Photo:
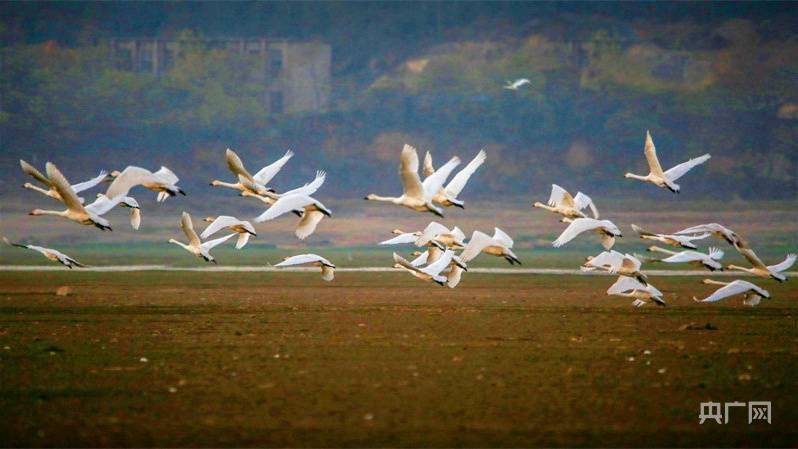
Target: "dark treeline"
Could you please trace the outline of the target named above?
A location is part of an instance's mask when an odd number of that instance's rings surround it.
[[[131,163],[153,168],[161,164],[192,173],[197,186],[223,174],[222,151],[231,146],[254,162],[266,162],[291,147],[299,154],[291,167],[309,178],[317,167],[331,172],[330,193],[357,196],[381,186],[394,173],[398,153],[404,141],[434,152],[438,162],[455,152],[468,159],[481,147],[488,147],[491,176],[474,180],[482,194],[545,195],[548,183],[621,197],[641,193],[622,178],[624,171],[643,171],[642,143],[646,128],[652,131],[665,166],[709,151],[713,160],[684,183],[697,196],[794,199],[798,191],[798,45],[795,3],[699,3],[365,2],[33,3],[6,3],[1,12],[0,136],[2,140],[3,195],[14,191],[22,179],[14,162],[21,156],[41,164],[49,158],[80,174]],[[248,75],[263,70],[258,59],[204,47],[202,38],[256,36],[321,41],[333,46],[331,108],[319,113],[268,115],[261,100],[264,87]],[[173,67],[161,77],[121,70],[108,45],[110,37],[171,37],[186,42]],[[532,83],[517,92],[501,88],[505,80],[527,77]]]

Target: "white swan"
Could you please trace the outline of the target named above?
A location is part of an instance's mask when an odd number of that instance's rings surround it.
[[[304,239],[314,232],[318,224],[325,216],[331,217],[332,213],[319,201],[307,195],[298,194],[294,195],[283,196],[279,199],[268,209],[254,219],[258,223],[274,219],[288,212],[300,210],[302,216],[295,230],[295,234],[297,238]]]
[[[181,188],[176,185],[179,179],[171,170],[164,166],[155,172],[136,166],[129,166],[121,172],[113,172],[115,179],[110,185],[105,194],[107,197],[113,199],[121,195],[127,195],[132,188],[139,185],[158,193],[157,198],[157,202],[164,202],[166,198],[180,194],[186,196],[185,192]]]
[[[44,215],[59,216],[84,225],[93,225],[103,230],[111,230],[110,222],[100,216],[114,206],[112,205],[106,210],[100,211],[96,208],[84,207],[66,179],[53,163],[47,162],[46,166],[46,170],[49,181],[61,198],[67,209],[63,211],[58,211],[35,209],[28,213],[29,215],[36,216]],[[121,201],[120,197],[117,201]]]
[[[677,247],[682,247],[692,249],[697,249],[697,246],[692,241],[703,239],[711,235],[709,232],[694,235],[658,234],[649,232],[634,224],[630,225],[634,231],[637,232],[641,239],[657,241],[666,244]]]
[[[209,251],[215,247],[236,235],[236,233],[230,234],[218,239],[202,242],[194,230],[191,218],[187,212],[182,212],[181,221],[180,225],[184,233],[188,239],[188,245],[174,239],[170,239],[169,242],[180,246],[189,252],[209,262],[217,263],[216,259],[211,256]]]
[[[649,182],[662,188],[666,188],[675,193],[679,193],[680,187],[675,182],[694,167],[703,163],[711,157],[708,153],[675,166],[664,172],[658,160],[655,147],[649,131],[647,131],[644,152],[650,171],[648,175],[644,176],[637,175],[630,173],[626,173],[624,177]]]
[[[29,175],[49,188],[46,190],[30,183],[24,183],[22,187],[39,192],[47,196],[61,201],[62,199],[60,195],[48,178],[34,167],[25,161],[20,159],[20,165],[23,172]],[[71,185],[72,190],[77,194],[81,192],[89,189],[99,184],[105,180],[108,172],[100,171],[99,175],[82,183]],[[80,202],[84,202],[84,198],[79,198]]]
[[[258,236],[253,226],[250,222],[241,220],[231,216],[220,216],[216,217],[206,217],[203,221],[211,223],[203,230],[199,238],[206,239],[217,232],[222,229],[228,229],[236,233],[238,237],[236,245],[236,249],[242,249],[247,243],[250,236]]]
[[[615,224],[608,220],[598,220],[590,218],[579,218],[572,220],[566,218],[565,221],[570,221],[570,224],[552,244],[555,248],[560,247],[567,243],[580,234],[587,231],[593,231],[597,233],[601,236],[601,242],[603,247],[608,250],[614,245],[616,237],[622,237],[621,231]]]
[[[432,201],[437,204],[446,207],[454,206],[464,208],[464,202],[456,198],[461,192],[474,172],[483,164],[486,159],[486,153],[483,149],[461,170],[457,173],[447,185],[441,189],[433,196]],[[425,155],[423,171],[424,176],[428,177],[434,174],[435,170],[432,164],[432,158],[429,151]]]
[[[422,268],[414,266],[409,262],[397,254],[393,252],[394,263],[394,267],[402,269],[412,274],[416,277],[423,280],[436,282],[440,285],[446,285],[447,278],[440,274],[444,269],[448,267],[454,255],[454,251],[447,250],[438,260]]]
[[[480,231],[474,231],[469,241],[460,255],[460,258],[467,263],[471,261],[481,253],[485,253],[491,255],[504,258],[511,264],[517,264],[521,265],[521,261],[516,256],[511,249],[514,244],[513,240],[504,232],[496,227],[492,237]]]
[[[450,248],[462,248],[466,245],[463,241],[466,235],[456,226],[450,230],[445,226],[434,221],[429,223],[427,227],[423,230],[414,243],[417,246],[436,246],[441,249]]]
[[[58,262],[70,269],[74,267],[85,267],[86,265],[80,263],[74,259],[59,251],[49,248],[33,245],[29,245],[10,242],[6,237],[2,237],[4,242],[12,246],[28,249],[38,252],[45,256],[49,260]]]
[[[710,296],[700,300],[694,296],[693,299],[697,302],[709,303],[716,302],[734,295],[744,294],[744,304],[752,306],[758,305],[762,298],[770,298],[769,292],[749,282],[741,280],[736,280],[732,282],[722,282],[709,279],[706,279],[701,282],[710,285],[722,285],[723,287],[717,290]]]
[[[619,276],[615,283],[607,290],[607,295],[621,296],[635,298],[633,305],[637,307],[645,305],[647,300],[651,300],[661,306],[667,306],[662,297],[662,292],[650,284],[643,284],[637,279],[631,277]]]
[[[728,265],[727,269],[746,272],[758,277],[765,278],[772,278],[780,282],[784,282],[788,278],[782,273],[792,267],[796,261],[796,254],[788,254],[784,260],[780,263],[775,265],[766,266],[756,254],[750,249],[745,249],[740,253],[752,264],[752,268],[747,268],[735,265]]]
[[[243,196],[266,196],[274,190],[265,187],[271,180],[293,156],[293,152],[289,150],[280,158],[271,164],[264,167],[253,176],[245,167],[239,156],[232,150],[228,148],[225,152],[225,159],[229,169],[238,179],[238,183],[228,183],[214,179],[210,184],[213,186],[218,186],[230,188],[241,191]]]
[[[531,82],[529,79],[525,78],[520,78],[513,81],[508,80],[503,88],[505,89],[512,90],[517,90],[522,86],[530,84]]]
[[[734,246],[738,251],[748,247],[747,243],[737,233],[726,227],[717,223],[710,223],[693,226],[674,233],[677,235],[694,234],[702,235],[706,233],[712,234],[723,239],[729,244]]]
[[[95,202],[85,207],[88,210],[99,211],[101,210],[106,212],[116,206],[130,209],[129,218],[131,226],[134,230],[138,230],[141,222],[141,212],[139,204],[135,198],[122,195],[113,200],[110,199],[102,193],[97,193]]]
[[[370,194],[365,197],[366,200],[388,202],[412,209],[421,212],[430,212],[443,218],[442,209],[432,203],[433,196],[440,190],[450,173],[460,162],[459,158],[455,156],[433,174],[425,179],[422,183],[418,173],[419,167],[419,159],[415,148],[409,145],[405,145],[401,154],[399,172],[403,188],[403,194],[398,197],[385,197],[374,194]]]
[[[647,276],[640,271],[641,265],[641,261],[635,257],[629,254],[623,254],[613,250],[605,251],[594,257],[587,256],[585,264],[581,267],[582,271],[592,271],[597,269],[620,275],[637,279],[642,284],[647,284]]]
[[[661,262],[670,263],[688,263],[693,265],[702,266],[712,271],[722,271],[723,267],[718,261],[723,258],[724,252],[718,248],[710,247],[707,254],[692,250],[688,250],[677,252],[668,250],[654,246],[650,246],[647,251],[664,253],[670,256],[661,260]]]
[[[321,268],[322,279],[326,281],[332,281],[334,278],[334,272],[336,266],[326,259],[315,254],[303,254],[285,258],[283,262],[276,264],[275,267],[282,267],[299,265],[316,266]]]
[[[541,208],[568,218],[586,218],[587,216],[582,210],[589,207],[595,220],[599,218],[599,213],[592,199],[580,191],[574,196],[557,184],[552,184],[552,190],[547,206],[539,202],[534,202],[533,207],[537,208]]]

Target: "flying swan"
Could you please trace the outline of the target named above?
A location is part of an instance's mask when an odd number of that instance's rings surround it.
[[[278,263],[275,267],[283,267],[300,265],[321,267],[321,278],[326,281],[332,281],[334,278],[334,273],[336,266],[326,259],[320,256],[313,254],[303,254],[285,258],[282,262]]]
[[[472,161],[467,164],[466,167],[459,171],[446,186],[441,189],[433,196],[432,201],[435,203],[445,207],[455,206],[460,208],[464,208],[464,202],[456,198],[461,192],[474,172],[483,164],[486,159],[486,153],[484,149],[479,151]],[[423,171],[424,176],[428,177],[434,174],[435,170],[432,164],[432,157],[429,151],[425,155]]]
[[[170,239],[169,242],[178,245],[198,257],[203,259],[207,262],[217,263],[216,259],[211,256],[209,251],[215,247],[236,235],[236,233],[232,233],[218,239],[202,242],[194,230],[190,215],[185,210],[182,214],[180,225],[189,242],[188,245],[174,239]]]
[[[50,260],[58,262],[70,269],[74,267],[85,267],[85,265],[80,263],[74,259],[59,251],[52,249],[34,245],[29,245],[11,242],[5,237],[3,237],[3,241],[7,244],[12,246],[29,249],[40,253]]]
[[[539,202],[534,202],[533,207],[543,209],[563,216],[567,218],[587,218],[587,216],[582,210],[589,207],[595,220],[599,218],[599,213],[592,199],[580,191],[574,196],[557,184],[552,184],[552,191],[547,205]]]
[[[590,218],[582,218],[572,219],[565,218],[564,221],[571,223],[551,245],[556,248],[560,247],[567,243],[583,232],[589,231],[593,231],[600,235],[602,246],[607,250],[611,249],[615,242],[615,237],[622,237],[621,231],[615,224],[608,220],[598,220]]]
[[[637,175],[630,173],[626,173],[624,177],[652,183],[662,188],[666,188],[675,193],[679,193],[680,187],[675,182],[694,167],[703,163],[712,157],[708,154],[692,159],[673,167],[666,171],[663,171],[657,156],[655,147],[649,131],[647,131],[644,151],[650,171],[648,175],[644,176]]]
[[[755,306],[759,304],[762,298],[770,298],[769,292],[749,282],[741,280],[736,280],[732,282],[722,282],[709,279],[706,279],[701,282],[710,285],[719,285],[723,286],[708,297],[700,300],[694,296],[693,299],[697,302],[707,303],[716,302],[734,295],[743,294],[744,298],[743,303],[750,306]]]

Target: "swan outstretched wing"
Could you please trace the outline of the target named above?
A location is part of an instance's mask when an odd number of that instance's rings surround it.
[[[664,173],[666,177],[670,180],[675,182],[677,180],[689,171],[696,166],[701,164],[705,162],[711,158],[710,154],[705,154],[697,158],[693,158],[685,162],[675,166],[671,168]]]
[[[191,217],[188,213],[184,211],[181,217],[181,227],[184,233],[187,237],[190,245],[195,246],[199,246],[202,244],[200,239],[194,230],[192,221]]]
[[[383,241],[378,244],[382,245],[406,244],[415,243],[418,238],[414,233],[404,233],[388,240]]]
[[[618,270],[623,262],[624,255],[614,250],[604,251],[598,255],[589,260],[585,265],[597,267],[608,267],[613,272]]]
[[[419,163],[418,156],[415,148],[409,145],[405,144],[401,153],[399,172],[405,196],[419,199],[424,197],[424,189],[418,173]]]
[[[592,199],[588,196],[582,192],[578,192],[574,199],[575,206],[578,210],[582,210],[589,207],[593,215],[593,218],[598,219],[599,217],[599,213]]]
[[[230,171],[237,175],[243,176],[251,180],[253,179],[252,175],[248,172],[240,158],[234,151],[228,148],[225,152],[225,159],[227,164]]]
[[[20,165],[23,172],[31,176],[35,179],[46,185],[51,185],[50,180],[43,174],[30,164],[25,161],[20,159]]]
[[[727,285],[722,287],[714,292],[713,294],[706,298],[699,301],[707,303],[719,301],[728,297],[743,293],[758,287],[746,281],[736,280]]]
[[[440,167],[431,175],[424,180],[422,184],[423,194],[423,198],[428,201],[441,190],[448,177],[456,166],[459,165],[460,161],[459,157],[453,156],[447,163]]]
[[[274,177],[293,156],[295,154],[289,149],[282,157],[271,164],[263,168],[254,175],[254,180],[260,184],[265,185]]]
[[[472,260],[480,254],[484,248],[495,243],[492,237],[480,231],[473,231],[471,238],[460,255],[460,258],[466,263]]]
[[[429,255],[429,250],[421,253],[420,255],[410,262],[412,266],[419,267],[427,264],[427,262]]]
[[[313,181],[310,182],[301,187],[282,193],[280,196],[299,195],[306,195],[308,196],[314,194],[324,183],[326,179],[326,172],[320,170],[316,172],[316,176]]]
[[[707,256],[695,251],[683,251],[673,255],[661,260],[662,262],[671,263],[684,263],[697,261],[701,261]]]
[[[209,251],[215,247],[228,240],[232,237],[237,235],[237,233],[232,233],[223,237],[212,240],[207,241],[202,243],[200,247],[206,251]]]
[[[432,160],[431,152],[427,151],[423,163],[423,173],[424,177],[428,177],[432,175],[435,171]]]
[[[578,218],[571,222],[570,224],[552,244],[555,247],[560,247],[567,243],[580,234],[586,231],[592,230],[601,227],[602,223],[598,220],[586,218]]]
[[[733,231],[717,223],[708,223],[690,227],[673,233],[678,235],[683,234],[694,234],[713,233],[717,232],[726,235],[733,234]]]
[[[466,237],[464,233],[459,227],[455,226],[451,231],[451,233],[455,238],[458,241],[462,242],[465,238]]]
[[[261,222],[271,220],[291,211],[295,210],[302,209],[306,206],[316,203],[317,201],[311,197],[306,195],[292,195],[288,196],[284,196],[279,199],[267,210],[255,219],[256,222]]]
[[[738,248],[738,250],[748,261],[753,267],[764,269],[769,269],[756,254],[751,248]]]
[[[140,208],[136,207],[137,208],[132,208],[130,212],[130,218],[129,218],[131,226],[133,229],[138,230],[140,226],[141,222],[141,212]]]
[[[66,179],[54,164],[47,162],[46,167],[46,172],[50,180],[51,185],[54,187],[61,197],[65,205],[72,211],[85,211],[84,207]]]
[[[254,228],[249,222],[240,220],[231,216],[219,216],[204,229],[200,235],[201,239],[205,239],[222,229],[237,225],[242,225],[248,230],[254,233]]]
[[[151,182],[162,182],[153,173],[146,169],[135,166],[128,166],[113,181],[104,195],[112,199],[121,195],[127,195],[130,190],[136,186]]]
[[[649,131],[647,131],[644,152],[651,173],[658,175],[663,175],[663,171],[659,161],[658,160],[654,143]]]
[[[486,160],[486,153],[484,150],[480,150],[476,156],[466,165],[466,167],[459,171],[445,187],[445,193],[452,198],[456,198],[461,192],[471,177],[475,172]],[[425,168],[426,166],[426,159],[425,161]]]
[[[295,266],[296,265],[310,264],[318,262],[326,265],[335,266],[330,261],[323,257],[315,254],[301,254],[285,258],[282,262],[275,265],[275,267]]]
[[[785,260],[780,263],[776,265],[768,266],[768,270],[772,272],[779,273],[785,271],[794,265],[798,256],[795,254],[789,254],[785,259]]]
[[[71,186],[74,192],[77,193],[87,190],[97,185],[103,181],[107,176],[107,171],[100,171],[100,173],[95,177],[86,181],[76,184]]]
[[[630,290],[639,290],[644,291],[646,290],[646,286],[634,278],[625,276],[619,276],[615,283],[607,290],[607,295],[614,295],[618,294],[623,293]]]
[[[432,220],[422,232],[420,236],[415,240],[415,246],[425,246],[432,240],[436,237],[441,234],[446,234],[450,233],[449,229],[445,226]]]
[[[306,211],[300,220],[295,231],[295,235],[298,239],[303,240],[314,232],[317,226],[324,217],[325,216],[322,212],[315,210],[310,211]]]
[[[179,178],[168,168],[162,165],[157,171],[152,174],[164,183],[170,185],[175,185],[179,182]]]
[[[437,276],[451,263],[454,253],[452,250],[448,250],[443,253],[439,259],[423,268],[420,270],[432,276]]]
[[[724,251],[719,249],[719,248],[714,247],[710,247],[708,251],[708,257],[712,259],[717,261],[722,259],[725,255]]]
[[[494,231],[493,239],[498,242],[503,246],[508,249],[513,247],[514,243],[513,239],[507,234],[503,231],[495,226]]]
[[[94,202],[85,207],[86,211],[94,214],[99,216],[103,215],[108,212],[129,197],[122,196],[120,195],[113,199],[109,199],[106,195],[100,195]]]
[[[559,205],[563,202],[565,197],[569,193],[564,189],[556,184],[552,184],[552,188],[551,192],[550,197],[547,204],[550,206],[555,207]]]

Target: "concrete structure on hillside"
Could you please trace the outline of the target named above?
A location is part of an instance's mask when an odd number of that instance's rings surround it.
[[[331,85],[331,48],[329,44],[314,42],[299,42],[261,38],[224,38],[203,40],[203,44],[212,49],[219,49],[262,58],[264,70],[260,74],[255,74],[257,81],[265,83],[264,105],[270,114],[276,114],[306,112],[321,112],[326,110],[329,104]],[[176,58],[180,51],[181,42],[175,39],[141,38],[117,38],[111,40],[110,45],[121,69],[139,72],[149,72],[156,76],[164,75],[174,64]]]

